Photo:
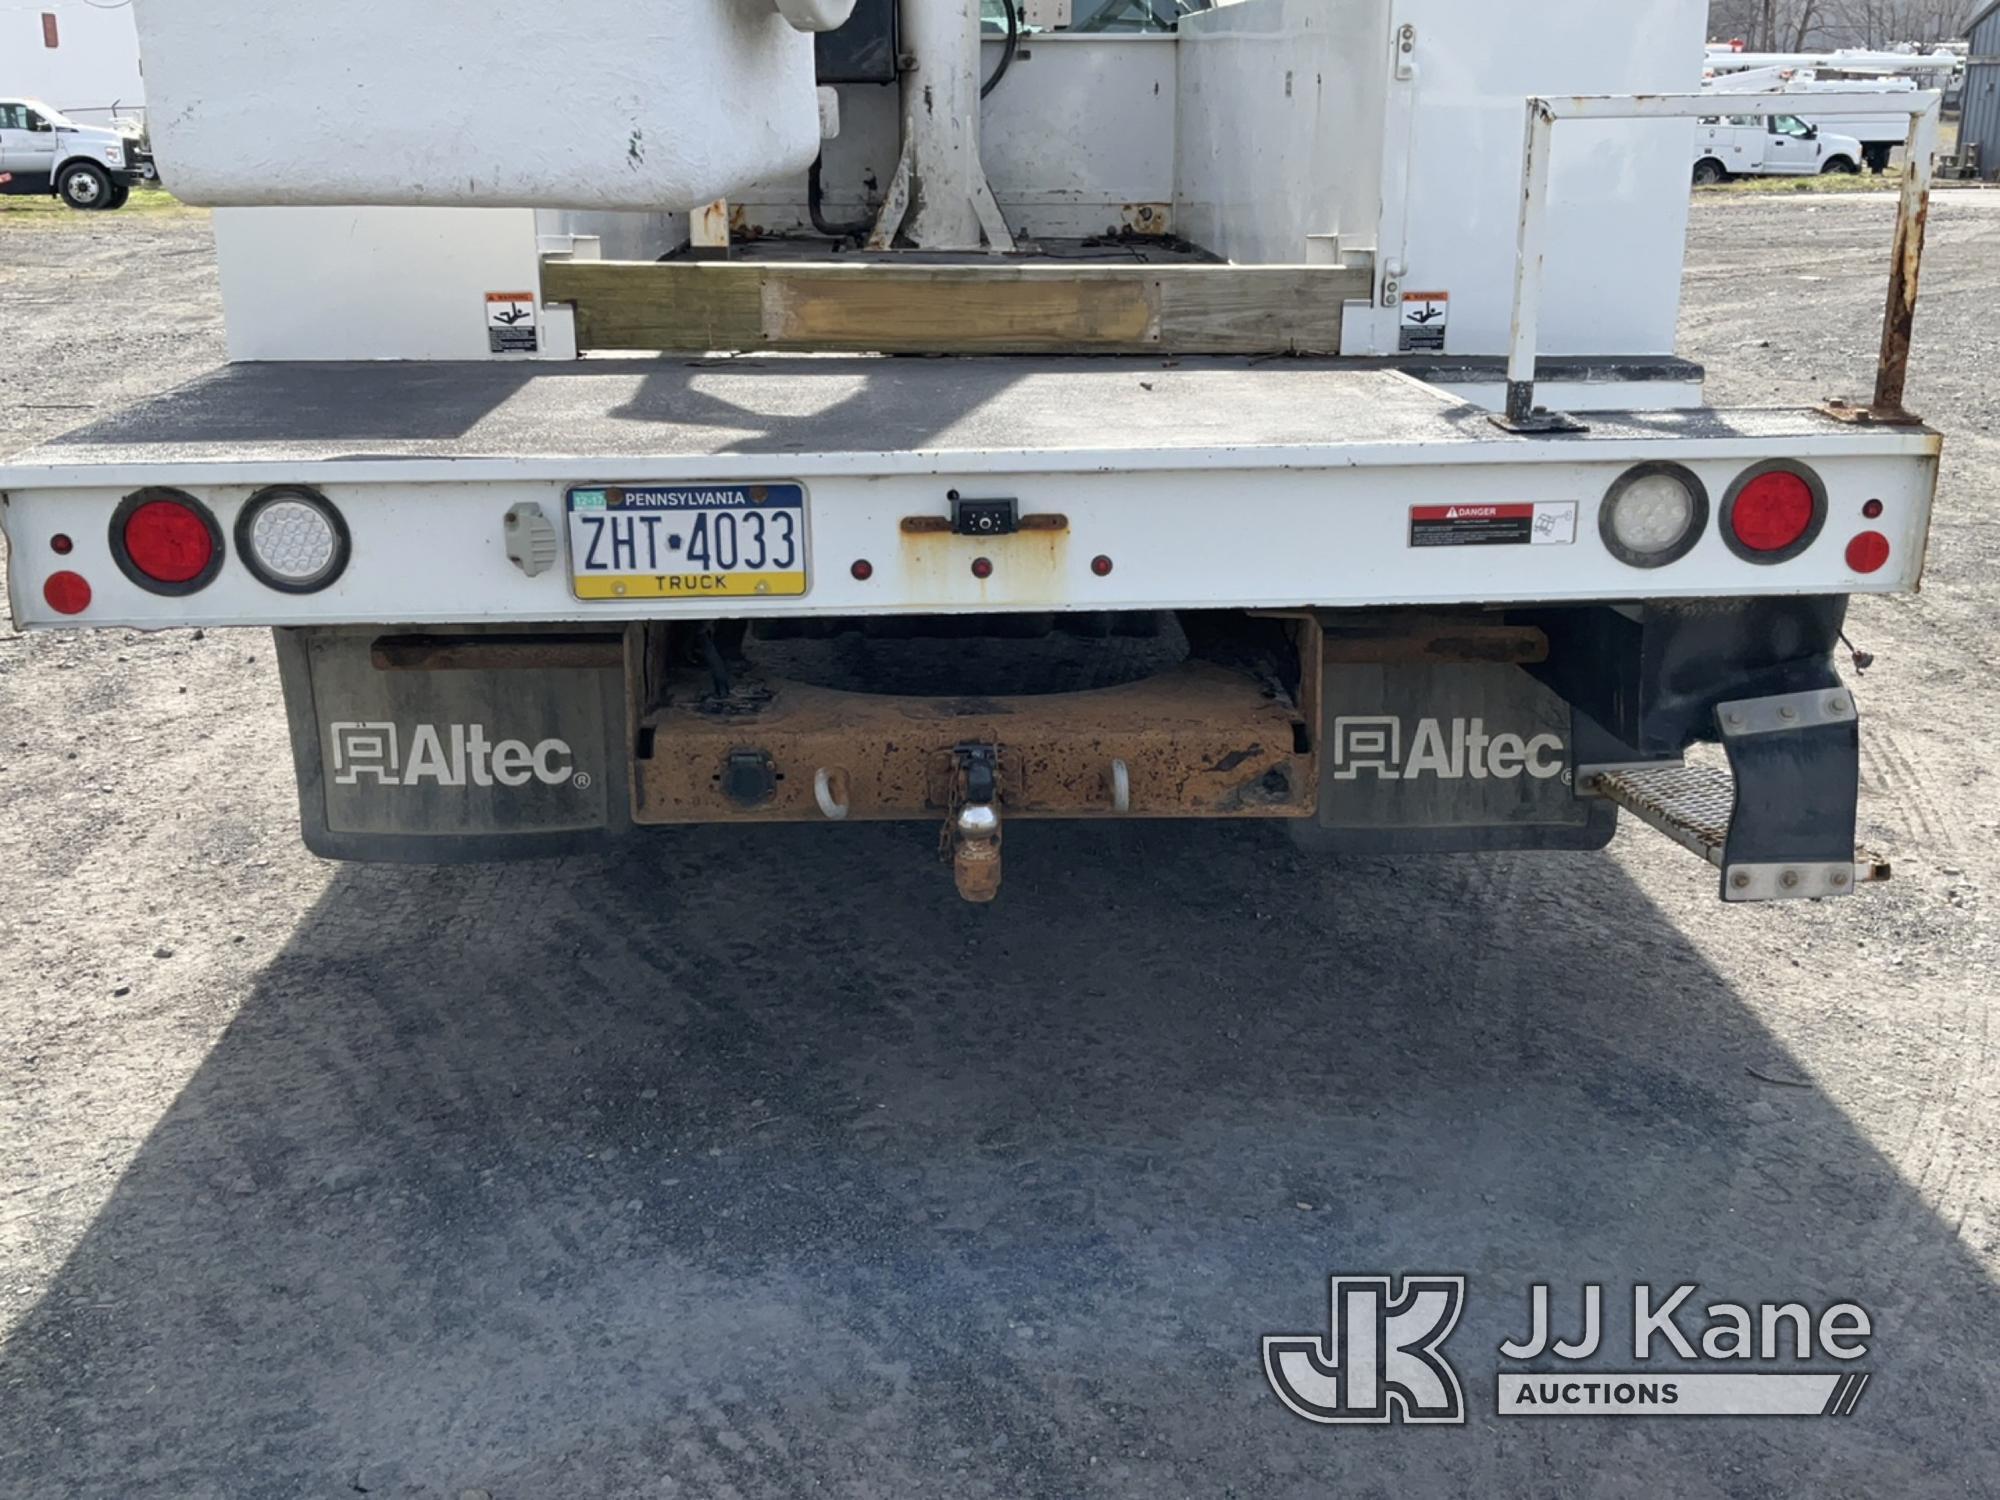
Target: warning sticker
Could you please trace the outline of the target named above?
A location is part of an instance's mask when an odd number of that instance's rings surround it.
[[[530,292],[488,292],[485,298],[490,351],[495,354],[538,352],[539,344],[536,317],[536,296]]]
[[[1443,291],[1405,292],[1401,296],[1400,351],[1405,352],[1444,352],[1449,317],[1450,293]]]
[[[1410,547],[1505,545],[1566,545],[1575,542],[1578,502],[1536,502],[1530,503],[1468,504],[1414,507],[1410,508]]]

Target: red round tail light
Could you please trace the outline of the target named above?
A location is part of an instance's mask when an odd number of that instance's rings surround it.
[[[51,609],[66,616],[81,614],[90,606],[93,591],[86,579],[73,571],[63,570],[50,575],[45,581],[43,591],[44,599]]]
[[[171,500],[153,500],[139,507],[127,520],[123,536],[126,552],[136,567],[158,583],[186,583],[202,574],[216,554],[213,540],[201,517],[190,508]]]
[[[1855,573],[1870,574],[1880,570],[1888,561],[1891,554],[1891,545],[1887,537],[1879,532],[1871,530],[1861,532],[1850,540],[1845,553],[1848,568]]]
[[[1756,466],[1738,478],[1725,499],[1722,512],[1723,539],[1738,556],[1757,563],[1776,563],[1799,555],[1817,537],[1826,517],[1826,492],[1817,475],[1803,465],[1787,461],[1774,461]]]
[[[176,490],[157,489],[137,492],[121,503],[112,520],[110,541],[113,555],[125,577],[152,593],[178,595],[196,592],[214,579],[223,561],[222,533],[212,514],[193,497]]]

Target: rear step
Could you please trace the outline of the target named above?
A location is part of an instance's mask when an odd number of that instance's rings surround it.
[[[1720,870],[1725,869],[1725,854],[1736,804],[1736,783],[1729,771],[1717,765],[1675,765],[1601,771],[1588,780],[1584,789],[1606,798]],[[1797,863],[1736,868],[1723,888],[1724,899],[1735,901],[1794,899],[1851,894],[1857,885],[1886,882],[1892,874],[1888,861],[1859,851],[1850,870],[1839,864]]]

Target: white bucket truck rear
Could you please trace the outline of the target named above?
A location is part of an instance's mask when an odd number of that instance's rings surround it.
[[[684,823],[917,819],[937,825],[961,893],[990,900],[1013,818],[1264,818],[1330,850],[1599,849],[1622,805],[1708,859],[1728,900],[1840,895],[1879,871],[1854,851],[1858,708],[1833,662],[1848,598],[1918,586],[1939,438],[1901,408],[1926,182],[1906,183],[1880,370],[1858,405],[1742,412],[1704,404],[1700,369],[1673,355],[1703,26],[1702,0],[1610,8],[1589,0],[1246,0],[1140,30],[981,31],[973,0],[712,0],[313,5],[293,0],[140,0],[139,19],[167,179],[211,202],[234,360],[211,377],[14,457],[0,472],[16,622],[25,628],[263,626],[278,634],[308,844],[337,859],[472,859],[554,852]],[[1154,641],[1158,670],[1066,694],[1003,690],[975,669],[1053,639]],[[831,640],[930,652],[931,680],[866,693],[798,670],[799,643]],[[326,123],[400,119],[421,106],[434,126],[331,160]],[[225,146],[253,121],[267,149],[253,160]],[[1936,118],[1924,95],[1903,116],[1920,143]]]

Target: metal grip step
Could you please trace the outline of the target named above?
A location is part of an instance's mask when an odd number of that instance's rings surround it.
[[[1725,853],[1735,809],[1735,779],[1720,765],[1695,764],[1606,770],[1587,777],[1583,790],[1607,799],[1719,870],[1724,868]],[[1796,870],[1774,869],[1768,882],[1754,877],[1724,895],[1729,900],[1781,899],[1848,894],[1858,885],[1886,882],[1892,873],[1888,861],[1865,851],[1858,851],[1851,874],[1837,866],[1821,876],[1817,867],[1802,865]]]

